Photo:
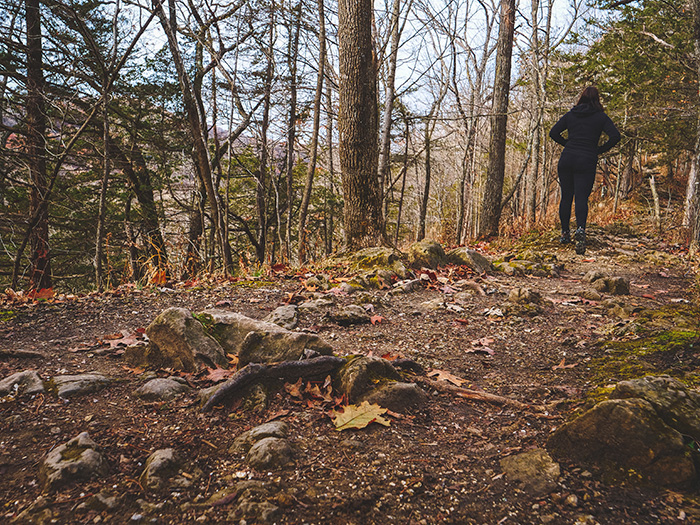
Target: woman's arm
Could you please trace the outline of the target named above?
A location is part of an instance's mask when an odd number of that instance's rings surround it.
[[[566,118],[566,114],[550,129],[549,135],[553,140],[563,146],[565,146],[569,139],[563,138],[562,133],[567,129]]]
[[[598,147],[598,155],[602,154],[608,151],[614,147],[621,139],[620,133],[610,118],[606,115],[603,129],[604,133],[608,136],[608,140],[602,145]]]

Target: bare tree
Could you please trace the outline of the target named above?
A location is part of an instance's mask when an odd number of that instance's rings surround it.
[[[501,206],[505,167],[505,155],[511,70],[515,16],[515,0],[501,0],[500,22],[494,84],[489,151],[489,160],[486,177],[484,192],[480,213],[479,235],[484,236],[497,236],[501,213]]]

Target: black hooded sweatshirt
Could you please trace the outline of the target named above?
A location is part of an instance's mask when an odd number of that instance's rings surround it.
[[[575,150],[579,152],[584,152],[596,157],[601,154],[607,152],[619,142],[621,137],[619,132],[609,117],[600,109],[587,103],[576,105],[559,120],[552,128],[549,134],[553,140],[565,147],[565,150]],[[598,144],[602,131],[608,136],[607,142],[599,146]],[[568,140],[562,136],[563,130],[568,130]]]

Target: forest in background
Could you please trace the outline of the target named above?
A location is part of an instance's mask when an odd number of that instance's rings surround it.
[[[227,273],[279,264],[300,265],[343,249],[348,239],[348,208],[360,217],[366,210],[349,196],[343,176],[339,89],[345,81],[338,54],[343,43],[356,47],[352,31],[340,39],[339,11],[349,0],[111,1],[0,0],[0,284],[17,289],[97,290],[129,282],[162,284],[171,279],[191,279],[203,272]],[[375,131],[368,134],[378,151],[365,177],[379,188],[382,241],[400,248],[426,237],[455,246],[492,234],[552,228],[556,225],[558,146],[546,136],[552,124],[573,105],[583,86],[597,84],[608,112],[623,134],[623,142],[600,160],[594,220],[623,218],[625,203],[634,200],[657,230],[675,233],[677,242],[697,244],[698,26],[698,0],[652,0],[595,4],[580,0],[498,0],[378,0],[357,2],[371,11],[371,53],[376,75]],[[494,149],[492,128],[505,92],[504,151]],[[505,42],[511,57],[509,82],[499,88],[498,56]],[[502,162],[503,178],[494,185],[490,169],[495,160]],[[511,42],[502,39],[511,12]],[[484,198],[496,188],[497,204]]]

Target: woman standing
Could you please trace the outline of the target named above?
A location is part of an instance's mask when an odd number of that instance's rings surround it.
[[[596,87],[591,86],[584,89],[576,105],[553,126],[549,134],[551,138],[564,147],[558,165],[558,173],[561,189],[561,200],[559,210],[562,232],[560,242],[565,245],[572,241],[569,227],[572,203],[575,198],[575,214],[577,227],[574,238],[576,243],[576,254],[584,255],[586,248],[586,235],[585,231],[588,212],[588,199],[592,191],[595,179],[598,156],[614,147],[620,140],[620,134],[610,118],[605,113]],[[598,145],[600,137],[603,131],[609,139],[602,145]],[[562,133],[568,129],[568,138],[563,138]]]

